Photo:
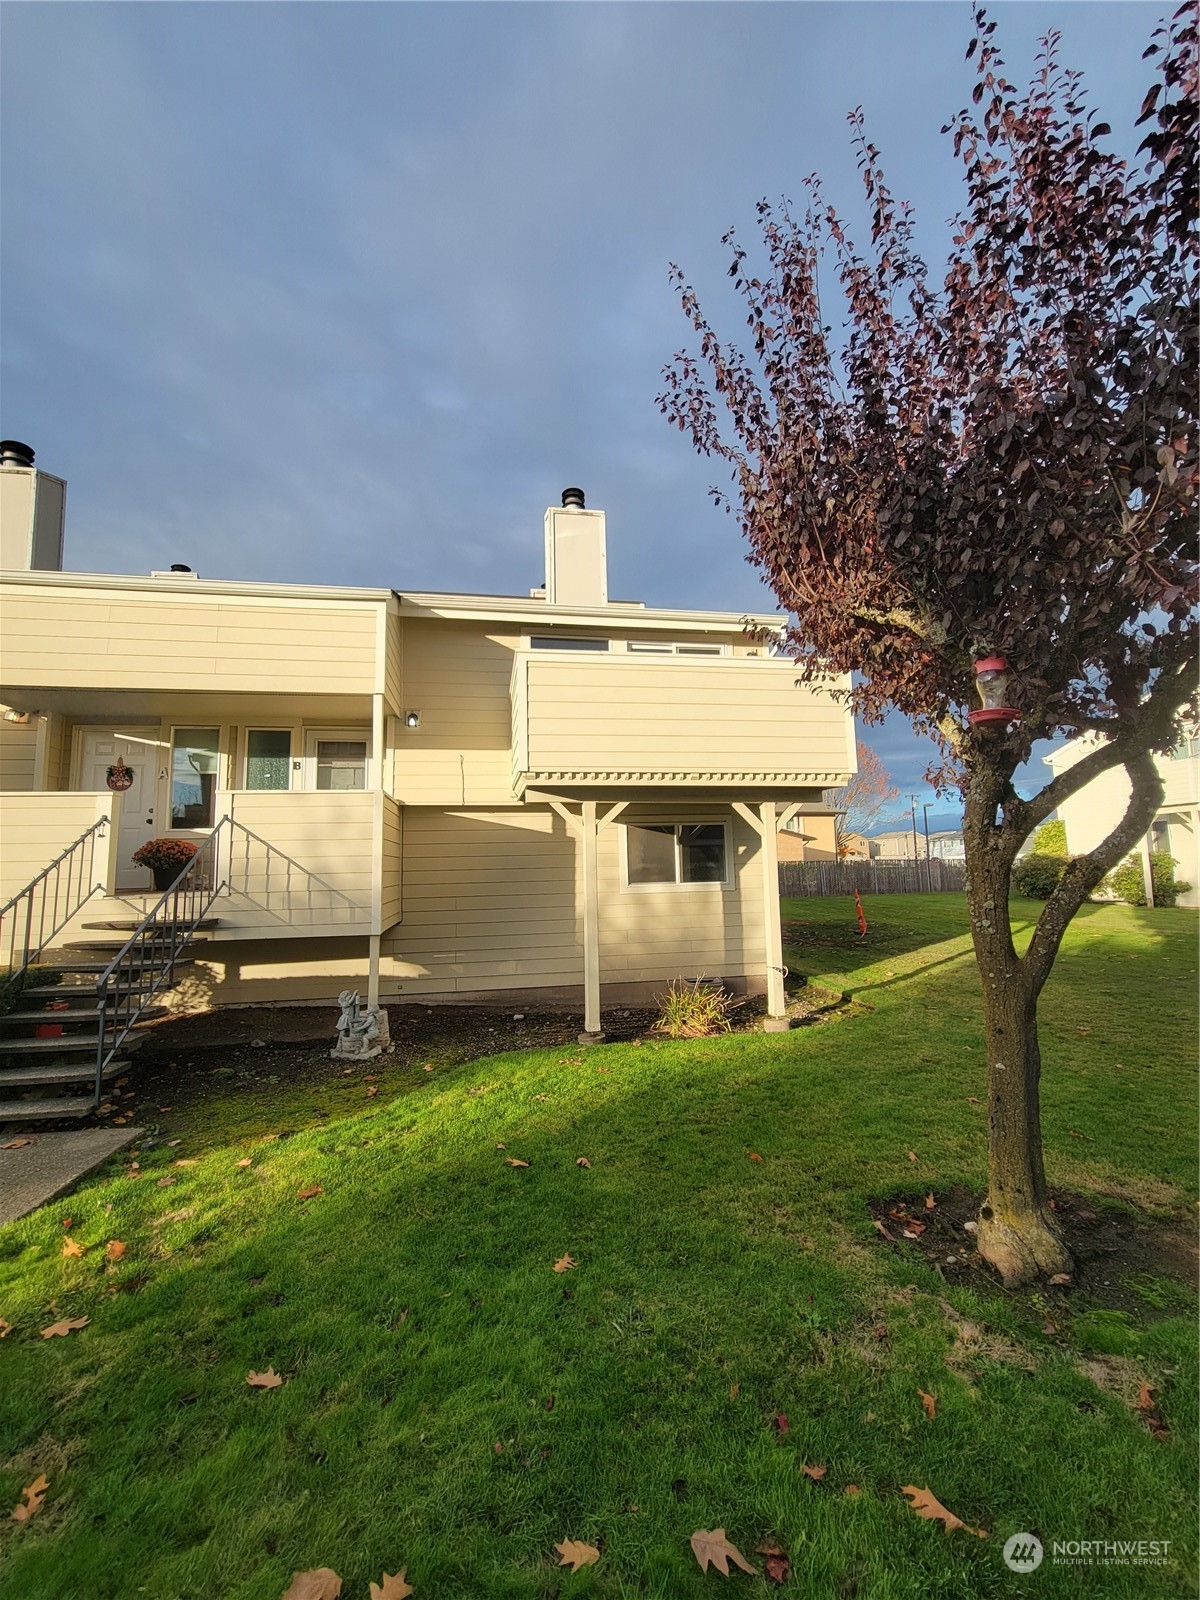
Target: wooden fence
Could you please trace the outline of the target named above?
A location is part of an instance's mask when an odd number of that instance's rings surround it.
[[[780,895],[814,897],[852,895],[856,889],[863,894],[894,894],[940,892],[962,892],[964,888],[964,863],[934,859],[925,861],[875,859],[868,861],[835,861],[783,862],[779,864]]]

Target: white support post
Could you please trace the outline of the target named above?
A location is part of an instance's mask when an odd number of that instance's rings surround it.
[[[368,1007],[379,1007],[381,937],[377,934],[372,934],[369,939],[369,963],[367,1003]]]
[[[595,800],[586,800],[581,803],[580,834],[583,886],[583,915],[585,1034],[598,1036],[601,1031],[600,990],[598,846],[597,806]]]
[[[763,801],[759,807],[763,890],[763,903],[768,1017],[774,1019],[784,1018],[786,1014],[782,943],[779,903],[777,841],[775,801]]]
[[[1152,872],[1150,836],[1148,832],[1141,838],[1140,849],[1141,862],[1144,884],[1144,891],[1147,906],[1153,909],[1155,905]]]

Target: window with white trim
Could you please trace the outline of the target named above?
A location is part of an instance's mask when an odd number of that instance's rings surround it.
[[[604,638],[569,636],[531,636],[529,641],[531,649],[540,650],[604,652],[609,651],[609,641]]]
[[[721,656],[727,654],[728,646],[718,643],[677,643],[658,641],[641,641],[629,640],[626,646],[628,653],[664,655],[697,656]]]
[[[245,789],[252,791],[287,791],[291,784],[291,729],[248,728],[245,733]]]
[[[728,885],[730,853],[727,824],[719,823],[624,824],[626,847],[626,883],[632,888],[659,885]]]

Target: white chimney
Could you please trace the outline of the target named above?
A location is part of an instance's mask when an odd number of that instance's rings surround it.
[[[607,581],[605,512],[585,510],[584,492],[576,487],[563,490],[561,506],[548,508],[545,518],[546,574],[545,597],[547,604],[593,608],[606,605],[608,600]]]
[[[62,571],[66,481],[34,469],[34,450],[18,441],[0,440],[0,569]]]

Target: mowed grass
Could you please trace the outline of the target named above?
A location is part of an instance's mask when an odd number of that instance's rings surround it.
[[[984,1184],[985,1090],[980,1008],[959,897],[869,898],[870,936],[860,945],[848,900],[787,902],[790,968],[863,1004],[845,1019],[780,1035],[510,1053],[429,1075],[415,1068],[357,1114],[278,1139],[203,1132],[113,1165],[69,1198],[0,1231],[0,1312],[14,1327],[0,1345],[0,1507],[43,1472],[51,1487],[33,1520],[4,1527],[0,1590],[24,1600],[278,1600],[295,1569],[335,1567],[351,1600],[403,1566],[419,1600],[460,1597],[693,1596],[724,1592],[725,1579],[699,1570],[687,1543],[694,1529],[720,1527],[757,1567],[763,1541],[791,1553],[790,1593],[815,1597],[1172,1596],[1195,1593],[1196,1367],[1193,1288],[1149,1271],[1140,1275],[1141,1312],[1120,1313],[1059,1294],[1049,1332],[1046,1292],[1002,1293],[980,1275],[950,1288],[916,1245],[888,1246],[873,1229],[868,1202]],[[1053,1184],[1094,1196],[1094,1205],[1194,1220],[1196,915],[1096,906],[1075,921],[1043,1003],[1046,1143]],[[1169,1539],[1162,1567],[1053,1567],[1051,1540]],[[900,1491],[908,1483],[927,1488],[985,1539],[916,1518]],[[1018,1530],[1039,1535],[1048,1557],[1034,1576],[1009,1573],[1000,1548]],[[552,1548],[568,1537],[600,1544],[601,1562],[571,1576]],[[1150,1382],[1168,1437],[1155,1437],[1135,1405],[1138,1384]],[[67,1339],[42,1340],[39,1329],[71,1315],[92,1319]],[[287,1381],[273,1392],[248,1388],[245,1375],[273,1366]],[[776,1593],[764,1579],[734,1574],[729,1592]],[[63,1216],[86,1255],[62,1257]],[[931,1421],[917,1391],[938,1397]]]

